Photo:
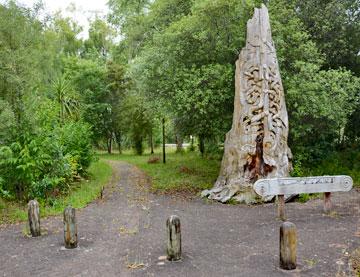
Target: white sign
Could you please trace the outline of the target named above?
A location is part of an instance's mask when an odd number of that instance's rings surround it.
[[[350,176],[342,175],[336,176],[326,176],[304,177],[287,177],[283,178],[261,179],[255,182],[253,187],[256,193],[263,197],[267,196],[280,195],[288,195],[304,193],[312,193],[331,192],[346,191],[350,191],[353,185],[353,181]]]

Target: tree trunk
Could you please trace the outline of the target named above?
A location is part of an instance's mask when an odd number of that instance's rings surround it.
[[[153,137],[153,133],[151,129],[150,134],[150,142],[151,154],[154,154],[154,148]]]
[[[236,63],[234,110],[232,129],[227,133],[224,148],[224,153],[219,176],[213,189],[204,191],[202,195],[218,201],[225,202],[233,198],[239,202],[252,203],[268,199],[260,199],[253,189],[254,182],[261,178],[283,177],[288,176],[291,168],[291,152],[287,145],[288,131],[288,117],[285,102],[284,93],[277,61],[276,53],[272,39],[267,8],[263,4],[260,9],[256,9],[253,18],[248,21],[246,46],[242,50]]]
[[[205,151],[205,139],[203,135],[200,135],[199,138],[199,150],[202,156],[204,155]]]
[[[177,134],[175,138],[176,140],[176,152],[182,152],[183,150],[183,139],[181,135]]]
[[[122,154],[122,150],[121,137],[121,133],[117,131],[118,132],[113,133],[115,134],[115,139],[118,146],[119,155],[120,154]]]
[[[108,154],[112,154],[112,138],[108,138],[107,143],[107,148]]]
[[[164,164],[166,163],[166,159],[165,144],[165,120],[163,117],[162,122],[162,127],[163,143],[163,162]]]

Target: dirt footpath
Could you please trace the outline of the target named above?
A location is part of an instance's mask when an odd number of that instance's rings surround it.
[[[298,269],[291,271],[284,271],[278,268],[279,252],[279,227],[281,222],[275,219],[276,209],[275,204],[268,204],[255,206],[235,205],[225,205],[200,199],[186,200],[164,196],[151,195],[148,191],[148,178],[138,169],[128,164],[112,161],[114,176],[105,191],[105,198],[94,202],[82,210],[77,210],[79,247],[73,250],[65,250],[63,246],[63,232],[62,217],[52,217],[40,222],[46,234],[37,238],[24,237],[24,224],[12,225],[0,230],[0,275],[7,276],[204,276],[352,276],[349,256],[353,250],[360,247],[360,192],[353,190],[349,193],[334,193],[335,214],[327,216],[322,213],[322,201],[318,199],[303,204],[297,203],[290,203],[285,206],[289,220],[296,224],[298,231]],[[166,232],[165,223],[168,216],[174,214],[179,215],[182,225],[183,259],[179,262],[160,261],[159,257],[165,255]]]

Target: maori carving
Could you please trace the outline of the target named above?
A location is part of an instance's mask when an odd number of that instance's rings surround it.
[[[234,114],[232,127],[226,136],[224,154],[221,166],[221,171],[213,189],[204,191],[202,195],[221,202],[225,202],[232,198],[240,202],[252,203],[260,200],[253,189],[253,184],[259,179],[264,178],[287,177],[291,168],[291,152],[287,145],[288,129],[288,117],[285,104],[284,93],[277,61],[275,48],[272,40],[268,12],[263,4],[260,9],[255,9],[254,16],[247,22],[247,38],[246,45],[242,50],[236,63],[235,82]]]

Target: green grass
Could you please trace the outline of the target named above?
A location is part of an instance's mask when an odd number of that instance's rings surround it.
[[[303,203],[304,203],[310,200],[320,198],[322,197],[322,193],[314,193],[310,194],[306,193],[302,193],[304,194],[300,194],[297,201]]]
[[[89,180],[84,180],[75,184],[73,188],[69,194],[65,196],[61,196],[51,201],[51,205],[44,206],[44,203],[40,202],[40,213],[42,217],[61,214],[66,206],[70,204],[75,208],[82,208],[98,197],[103,186],[108,183],[112,174],[111,167],[104,161],[101,160],[94,163],[89,167],[89,173],[90,177]],[[27,208],[26,203],[21,203],[13,201],[12,202],[6,201],[0,198],[0,224],[5,224],[14,223],[19,221],[23,221],[27,219]]]
[[[207,189],[212,187],[218,175],[221,161],[202,158],[198,152],[192,152],[176,153],[172,150],[168,151],[166,158],[166,164],[162,164],[162,158],[160,150],[157,149],[155,155],[145,154],[141,156],[136,155],[131,152],[126,152],[120,155],[118,154],[99,154],[99,157],[104,159],[125,161],[136,166],[152,177],[152,181],[151,188],[153,192],[167,193],[176,192],[185,192],[196,193],[204,189]],[[149,158],[154,156],[161,158],[157,163],[148,163]]]

